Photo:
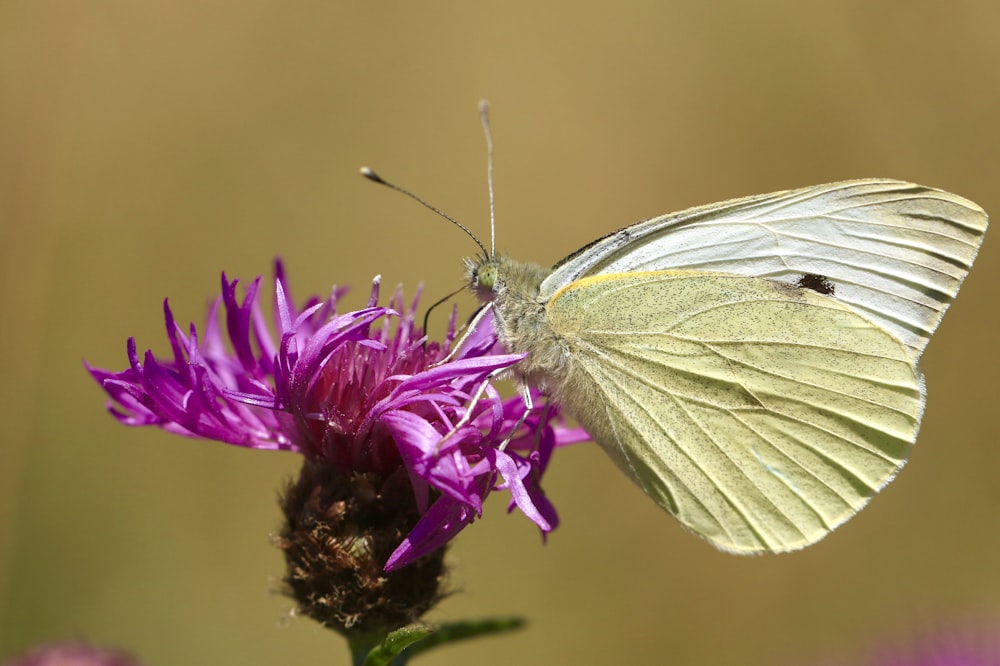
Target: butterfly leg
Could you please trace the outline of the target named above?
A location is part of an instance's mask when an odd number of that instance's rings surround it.
[[[451,361],[463,346],[469,338],[473,336],[487,314],[492,312],[492,303],[488,303],[478,311],[448,355],[443,359],[431,364],[431,368],[437,367]]]

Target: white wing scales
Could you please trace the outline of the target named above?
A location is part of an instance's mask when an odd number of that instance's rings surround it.
[[[713,204],[640,222],[604,237],[559,263],[541,286],[540,299],[545,302],[563,287],[580,278],[596,275],[671,269],[713,271],[796,282],[806,274],[822,275],[834,285],[835,296],[898,337],[918,358],[972,265],[987,225],[986,213],[976,204],[950,193],[894,180],[858,180],[811,187]]]
[[[759,279],[736,276],[662,272],[581,279],[555,295],[547,306],[547,321],[567,346],[570,367],[557,397],[628,475],[687,527],[724,550],[746,553],[791,551],[817,541],[863,506],[903,465],[916,435],[923,406],[923,386],[910,352],[894,337],[833,298]]]

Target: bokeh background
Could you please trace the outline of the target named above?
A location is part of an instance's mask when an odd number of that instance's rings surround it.
[[[343,640],[308,620],[289,618],[290,602],[275,592],[283,561],[268,537],[280,525],[275,493],[299,465],[292,454],[257,452],[117,425],[104,410],[104,396],[81,366],[125,367],[125,337],[165,353],[160,301],[168,295],[180,321],[201,322],[222,270],[249,281],[284,256],[296,294],[325,293],[333,282],[357,286],[349,306],[363,303],[373,274],[438,297],[460,285],[460,259],[475,252],[469,240],[438,217],[356,175],[363,163],[425,197],[485,236],[488,224],[484,144],[476,112],[479,98],[491,99],[497,147],[498,246],[521,258],[551,263],[600,234],[645,217],[725,198],[850,178],[887,175],[952,190],[1000,212],[1000,4],[987,2],[766,1],[387,3],[149,0],[144,2],[7,0],[0,10],[0,658],[40,641],[81,637],[126,648],[150,664],[349,663]],[[979,261],[923,359],[930,398],[918,447],[902,475],[856,519],[815,547],[786,556],[742,558],[719,553],[685,532],[625,480],[593,445],[561,451],[545,485],[564,522],[543,547],[534,526],[494,497],[484,519],[461,535],[451,552],[453,595],[429,616],[440,621],[516,613],[531,621],[519,634],[445,648],[425,661],[442,664],[574,663],[807,664],[855,655],[920,634],[1000,627],[1000,552],[997,417],[1000,240],[988,236]]]

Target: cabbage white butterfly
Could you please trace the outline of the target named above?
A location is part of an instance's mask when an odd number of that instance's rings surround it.
[[[738,553],[785,552],[815,543],[862,508],[902,467],[915,440],[925,402],[925,386],[917,361],[972,265],[988,223],[981,207],[954,194],[895,180],[873,179],[841,182],[731,200],[649,219],[620,229],[577,250],[550,269],[488,253],[467,262],[469,286],[492,312],[499,339],[512,352],[529,354],[515,369],[521,379],[547,393],[574,417],[632,480],[687,528],[723,550]],[[492,157],[492,147],[484,105],[481,112]]]

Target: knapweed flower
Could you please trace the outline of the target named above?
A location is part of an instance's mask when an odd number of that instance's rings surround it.
[[[139,662],[122,652],[115,650],[93,646],[84,642],[77,641],[39,646],[25,653],[13,657],[4,663],[4,666],[141,666]]]
[[[997,666],[1000,662],[1000,636],[995,623],[981,626],[957,626],[945,631],[937,631],[912,638],[904,643],[883,646],[875,652],[869,662],[873,666]]]
[[[936,627],[926,624],[911,629],[901,636],[880,639],[875,645],[850,656],[838,656],[812,662],[818,666],[1000,666],[1000,625],[995,618],[980,617],[946,622]]]
[[[375,279],[368,306],[354,312],[338,313],[339,290],[295,307],[281,263],[276,261],[273,318],[261,306],[259,276],[239,300],[236,282],[222,275],[222,295],[211,308],[203,334],[179,328],[166,301],[164,311],[172,358],[161,360],[148,351],[140,359],[134,338],[127,342],[129,367],[120,373],[87,367],[112,399],[108,409],[122,424],[158,427],[180,435],[212,439],[243,447],[297,452],[305,458],[301,474],[281,498],[286,522],[277,541],[288,561],[287,583],[302,612],[340,631],[365,633],[400,626],[417,618],[439,599],[444,544],[483,513],[483,499],[493,490],[507,490],[515,506],[547,534],[557,525],[557,514],[539,484],[556,445],[586,437],[553,423],[555,409],[538,395],[529,414],[521,397],[503,400],[489,379],[515,364],[522,356],[499,353],[491,326],[485,323],[456,350],[455,313],[443,342],[428,341],[416,325],[416,298],[407,308],[398,289],[387,307],[379,305],[379,280]]]

